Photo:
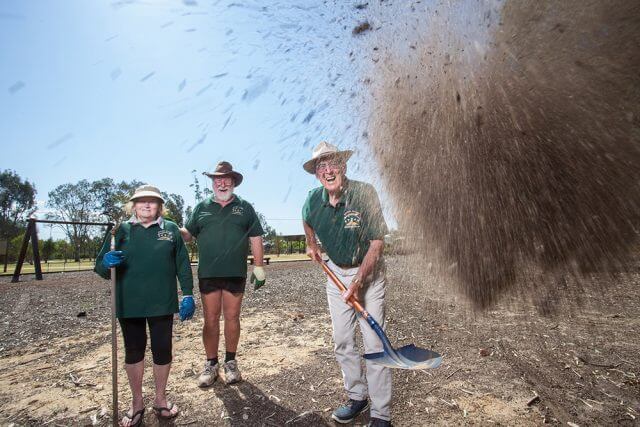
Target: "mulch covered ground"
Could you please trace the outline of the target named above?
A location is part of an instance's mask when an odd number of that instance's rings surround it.
[[[580,305],[546,296],[544,315],[535,307],[512,296],[486,313],[471,313],[466,302],[434,275],[410,272],[418,260],[405,256],[388,258],[388,334],[395,346],[412,343],[444,354],[442,367],[429,371],[394,371],[393,421],[395,425],[530,425],[549,424],[602,425],[611,424],[636,425],[640,415],[639,274],[629,271],[581,293]],[[174,362],[169,383],[170,397],[182,410],[174,425],[331,425],[330,411],[344,399],[340,371],[332,353],[331,328],[325,300],[323,272],[310,262],[279,263],[267,267],[268,285],[258,292],[247,290],[242,317],[243,331],[238,358],[245,382],[229,387],[220,382],[203,391],[195,383],[204,359],[200,337],[203,318],[198,311],[193,321],[175,324]],[[46,275],[42,283],[25,276],[22,283],[12,284],[5,278],[0,286],[0,422],[4,425],[110,425],[111,404],[109,283],[89,272]],[[126,409],[130,395],[122,368],[119,375],[121,411]],[[145,398],[151,407],[153,384],[151,375],[145,376]],[[149,409],[144,419],[147,425],[159,424]],[[355,425],[366,424],[366,417],[360,417]]]

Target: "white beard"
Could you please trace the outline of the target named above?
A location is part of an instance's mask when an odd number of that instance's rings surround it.
[[[233,191],[229,191],[229,192],[219,195],[214,193],[214,196],[216,200],[220,201],[225,202],[229,200],[233,197],[234,194]]]

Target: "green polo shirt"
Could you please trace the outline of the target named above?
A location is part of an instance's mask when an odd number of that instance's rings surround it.
[[[124,262],[116,268],[116,314],[118,318],[161,316],[178,312],[178,299],[176,281],[178,276],[183,295],[192,295],[193,281],[191,268],[186,248],[177,225],[170,221],[161,219],[147,228],[137,223],[125,222],[121,224],[116,233],[116,250],[124,251]],[[110,250],[110,235],[109,233],[97,258],[94,271],[106,279],[110,278],[110,270],[101,265],[104,254]]]
[[[360,265],[369,248],[371,240],[382,240],[387,232],[387,226],[385,222],[376,190],[372,185],[362,182],[351,180],[347,180],[340,200],[334,208],[330,203],[327,191],[321,186],[310,191],[303,207],[302,212],[303,221],[312,228],[321,242],[330,259],[336,264],[343,267],[351,267]]]
[[[247,258],[249,251],[249,237],[256,237],[264,234],[260,221],[252,205],[235,194],[233,199],[230,203],[223,207],[210,197],[197,204],[185,225],[190,234],[197,238],[199,255],[198,278],[226,277],[247,277]]]

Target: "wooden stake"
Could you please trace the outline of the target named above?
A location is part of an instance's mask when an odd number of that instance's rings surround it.
[[[117,338],[116,331],[117,327],[116,322],[116,267],[111,267],[111,280],[112,284],[111,289],[111,333],[112,355],[112,421],[114,426],[118,426],[118,393],[117,370]],[[111,240],[110,247],[111,251],[115,250],[115,234],[118,227],[114,227],[111,231]]]

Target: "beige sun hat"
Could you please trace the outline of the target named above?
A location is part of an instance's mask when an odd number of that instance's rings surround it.
[[[159,199],[163,204],[165,201],[161,194],[159,189],[157,187],[147,184],[145,184],[135,189],[134,193],[129,200],[133,202],[137,199],[145,197],[153,197]]]
[[[341,158],[346,162],[352,156],[353,152],[352,150],[339,150],[336,146],[325,141],[322,141],[315,147],[312,154],[312,158],[303,164],[304,170],[311,174],[315,174],[315,166],[317,161],[323,158],[332,157],[337,157]]]
[[[243,175],[233,170],[233,166],[227,161],[220,161],[213,172],[204,172],[202,173],[212,179],[216,177],[227,176],[231,176],[233,179],[236,187],[242,183],[243,179]]]

